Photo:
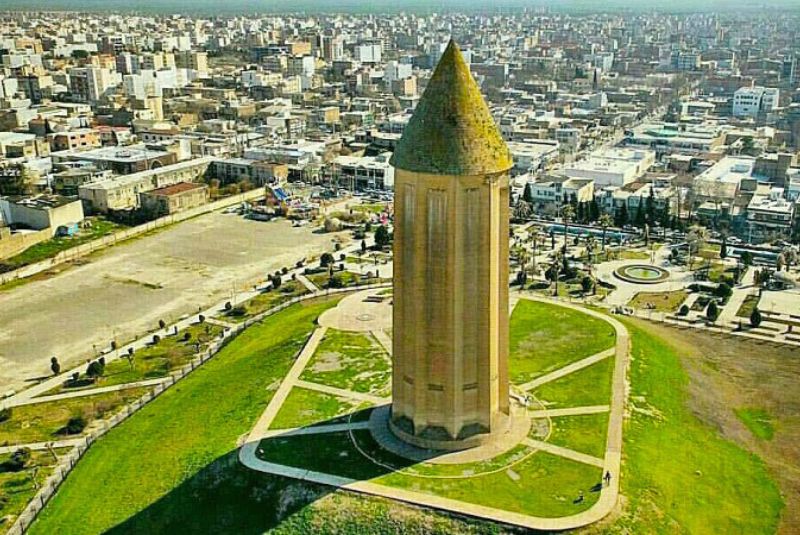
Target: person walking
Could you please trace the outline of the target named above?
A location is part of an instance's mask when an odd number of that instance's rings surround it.
[[[612,477],[610,471],[606,471],[604,477],[606,487],[607,486],[610,484],[611,478]]]

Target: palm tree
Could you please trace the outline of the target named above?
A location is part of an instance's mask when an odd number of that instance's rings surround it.
[[[602,250],[605,251],[606,245],[606,234],[607,228],[613,225],[613,218],[608,214],[605,213],[600,216],[599,220],[599,224],[602,230]]]
[[[516,219],[521,220],[527,219],[531,216],[532,210],[531,204],[523,200],[518,201],[514,211],[514,215]]]

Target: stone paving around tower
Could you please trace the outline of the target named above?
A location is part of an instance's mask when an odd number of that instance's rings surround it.
[[[496,448],[491,455],[478,455],[465,451],[444,455],[397,442],[392,448],[382,448],[373,407],[387,412],[390,398],[391,297],[379,289],[349,295],[335,308],[325,313],[291,368],[240,450],[240,462],[252,469],[536,529],[549,530],[577,528],[603,518],[618,502],[626,373],[629,356],[629,340],[626,328],[611,317],[574,305],[556,304],[611,324],[617,337],[614,347],[576,359],[572,354],[569,363],[512,387],[512,397],[525,406],[532,425],[518,443]],[[553,405],[538,392],[541,387],[563,385],[566,380],[578,379],[602,362],[612,362],[610,397],[605,404]],[[557,495],[557,503],[548,507],[557,514],[540,514],[529,504],[541,493]],[[607,421],[603,446],[591,437],[591,425]],[[555,303],[529,295],[513,295],[512,308],[522,302]],[[492,493],[521,495],[507,502],[492,502]],[[564,480],[562,489],[551,488],[556,482]],[[605,473],[612,475],[609,481],[602,482]]]

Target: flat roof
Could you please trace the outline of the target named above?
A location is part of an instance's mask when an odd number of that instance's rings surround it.
[[[171,196],[193,190],[205,188],[207,187],[204,183],[180,182],[175,184],[146,192],[147,195]]]

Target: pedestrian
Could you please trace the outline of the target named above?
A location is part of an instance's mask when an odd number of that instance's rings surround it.
[[[577,498],[575,501],[576,505],[577,504],[583,503],[584,499],[584,494],[583,490],[580,490]]]
[[[604,478],[606,486],[609,486],[612,475],[611,477],[610,471],[606,471]]]

